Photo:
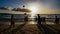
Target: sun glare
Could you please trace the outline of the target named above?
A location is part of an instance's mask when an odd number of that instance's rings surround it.
[[[33,6],[32,6],[28,8],[30,9],[29,10],[33,11],[31,12],[36,12],[37,11],[37,7]]]
[[[35,6],[31,6],[27,9],[31,10],[31,18],[34,18],[35,14],[37,11],[37,7]]]

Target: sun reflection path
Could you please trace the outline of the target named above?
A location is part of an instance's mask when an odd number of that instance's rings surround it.
[[[34,18],[32,19],[33,21],[36,15],[35,13],[37,12],[37,7],[35,6],[31,6],[30,5],[29,10],[31,10],[31,18]],[[35,22],[31,22],[33,24],[37,24]]]

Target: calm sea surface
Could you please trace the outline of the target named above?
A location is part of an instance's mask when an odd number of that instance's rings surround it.
[[[60,22],[60,14],[54,15],[56,14],[40,14],[41,18],[44,17],[46,17],[46,21],[54,21],[55,20],[55,16],[57,16],[59,19]],[[4,22],[12,20],[11,19],[11,15],[9,14],[0,14],[0,22]],[[14,16],[14,21],[24,21],[24,14],[13,14]],[[28,18],[30,18],[28,20],[30,21],[34,21],[36,14],[33,15],[33,16],[30,14],[28,14]]]

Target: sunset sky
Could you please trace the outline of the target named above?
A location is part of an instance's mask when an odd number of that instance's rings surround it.
[[[60,0],[0,0],[0,7],[7,6],[15,8],[19,7],[22,8],[24,8],[21,6],[25,5],[25,8],[28,9],[32,10],[32,11],[36,10],[35,11],[55,11],[59,13],[60,11]],[[39,13],[40,12],[38,12],[38,13]]]

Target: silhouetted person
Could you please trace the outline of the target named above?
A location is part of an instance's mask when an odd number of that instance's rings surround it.
[[[14,19],[14,15],[11,15],[11,26],[15,27],[13,26],[15,26]]]
[[[41,18],[39,14],[37,14],[37,26],[40,31],[41,31]]]
[[[55,17],[55,23],[58,24],[59,24],[59,19],[56,15]]]
[[[28,16],[25,12],[24,14],[24,21],[27,22],[28,20]]]
[[[37,21],[40,26],[41,24],[41,18],[39,14],[37,16]]]

